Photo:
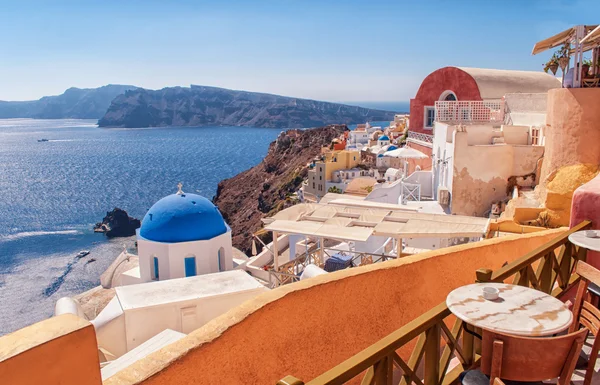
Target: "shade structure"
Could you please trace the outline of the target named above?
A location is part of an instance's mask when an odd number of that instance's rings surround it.
[[[559,33],[553,36],[538,42],[534,46],[532,51],[532,55],[538,54],[547,50],[558,46],[564,43],[569,40],[575,32],[575,27],[572,27]]]
[[[549,49],[554,48],[567,42],[570,42],[575,36],[577,30],[577,26],[574,26],[559,33],[553,36],[538,42],[534,46],[532,51],[532,55],[536,55]],[[584,36],[588,37],[588,34],[593,30],[599,26],[595,25],[586,25],[584,29]],[[581,42],[582,44],[585,40],[585,37]]]
[[[407,147],[403,147],[398,149],[386,152],[382,155],[386,156],[398,158],[413,159],[425,159],[429,157],[427,155],[415,149]]]
[[[583,50],[586,51],[600,45],[600,26],[597,26],[596,28],[589,33],[583,38],[581,42],[583,45]]]
[[[489,218],[435,214],[404,211],[400,205],[371,202],[367,202],[374,207],[355,207],[356,201],[347,201],[351,205],[346,205],[333,201],[326,205],[305,205],[303,210],[287,208],[275,215],[272,220],[264,220],[266,231],[276,231],[280,233],[295,234],[351,241],[365,241],[372,235],[376,236],[408,238],[443,238],[466,237],[481,237],[486,233],[489,227]],[[299,204],[300,208],[305,204]]]
[[[347,227],[336,224],[327,224],[318,222],[306,221],[297,221],[299,222],[281,220],[277,220],[265,226],[265,230],[273,231],[277,231],[281,233],[297,234],[334,239],[354,241],[367,241],[373,232],[372,228],[356,226]]]

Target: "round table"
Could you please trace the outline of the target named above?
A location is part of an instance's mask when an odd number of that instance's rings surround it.
[[[478,283],[457,288],[448,294],[446,301],[449,310],[459,318],[470,325],[494,332],[523,336],[541,336],[552,335],[568,328],[572,322],[573,318],[572,312],[559,300],[547,294],[527,287],[500,283]],[[495,287],[500,291],[499,298],[495,300],[486,300],[483,296],[483,287]]]
[[[596,230],[599,237],[594,238],[586,237],[585,234],[585,229],[584,231],[580,231],[570,234],[568,238],[571,243],[589,250],[596,251],[600,252],[600,231]]]
[[[585,229],[584,231],[580,231],[570,234],[568,238],[571,243],[589,250],[596,251],[600,252],[600,231],[596,230],[599,237],[595,238],[585,237]],[[600,287],[592,282],[590,282],[588,288],[589,291],[596,296],[600,297]]]

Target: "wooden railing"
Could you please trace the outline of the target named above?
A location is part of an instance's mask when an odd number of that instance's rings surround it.
[[[408,385],[448,385],[456,382],[461,372],[478,363],[480,350],[480,341],[474,338],[472,332],[465,329],[465,324],[451,314],[444,302],[333,368],[306,383],[306,385],[342,384],[362,374],[362,385],[389,385],[393,384]],[[574,267],[577,260],[584,260],[586,255],[585,249],[577,247],[568,241],[568,237],[571,233],[585,229],[591,224],[588,220],[583,222],[529,253],[496,271],[481,269],[476,272],[477,282],[503,282],[512,280],[515,284],[528,286],[558,296],[576,282],[578,277],[574,272]],[[304,381],[288,375],[276,384],[281,385],[305,385]],[[409,355],[405,354],[412,343],[414,347]],[[455,365],[450,367],[453,357]],[[403,353],[401,358],[399,351]]]

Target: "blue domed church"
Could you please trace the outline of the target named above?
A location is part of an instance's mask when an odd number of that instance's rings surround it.
[[[140,278],[142,282],[180,278],[225,271],[233,269],[231,229],[225,222],[217,207],[204,197],[194,194],[184,193],[179,183],[179,191],[175,194],[164,197],[153,205],[147,212],[137,233]]]

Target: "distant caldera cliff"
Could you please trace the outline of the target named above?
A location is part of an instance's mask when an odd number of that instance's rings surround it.
[[[136,89],[136,86],[124,85],[115,85],[111,84],[97,88],[82,89],[73,87],[66,90],[63,94],[54,96],[45,96],[38,100],[28,101],[0,101],[0,119],[15,118],[56,119],[64,119],[68,118],[79,119],[98,119],[103,116],[114,98],[128,90]]]
[[[97,123],[102,127],[150,127],[173,126],[242,126],[284,128],[298,128],[322,126],[328,124],[345,124],[392,120],[395,112],[370,109],[361,107],[260,93],[232,90],[220,88],[193,85],[189,88],[183,87],[172,87],[156,90],[137,89],[128,91],[114,99],[106,113]]]
[[[330,145],[332,140],[347,130],[347,125],[331,125],[307,130],[289,130],[280,134],[276,141],[271,143],[267,154],[260,164],[233,177],[219,182],[217,193],[213,200],[232,230],[233,234],[233,245],[250,255],[251,251],[252,234],[262,227],[261,219],[275,214],[279,211],[299,202],[293,195],[299,190],[307,176],[308,164],[321,153],[321,147]],[[267,233],[262,238],[265,243],[271,242],[271,233]]]

